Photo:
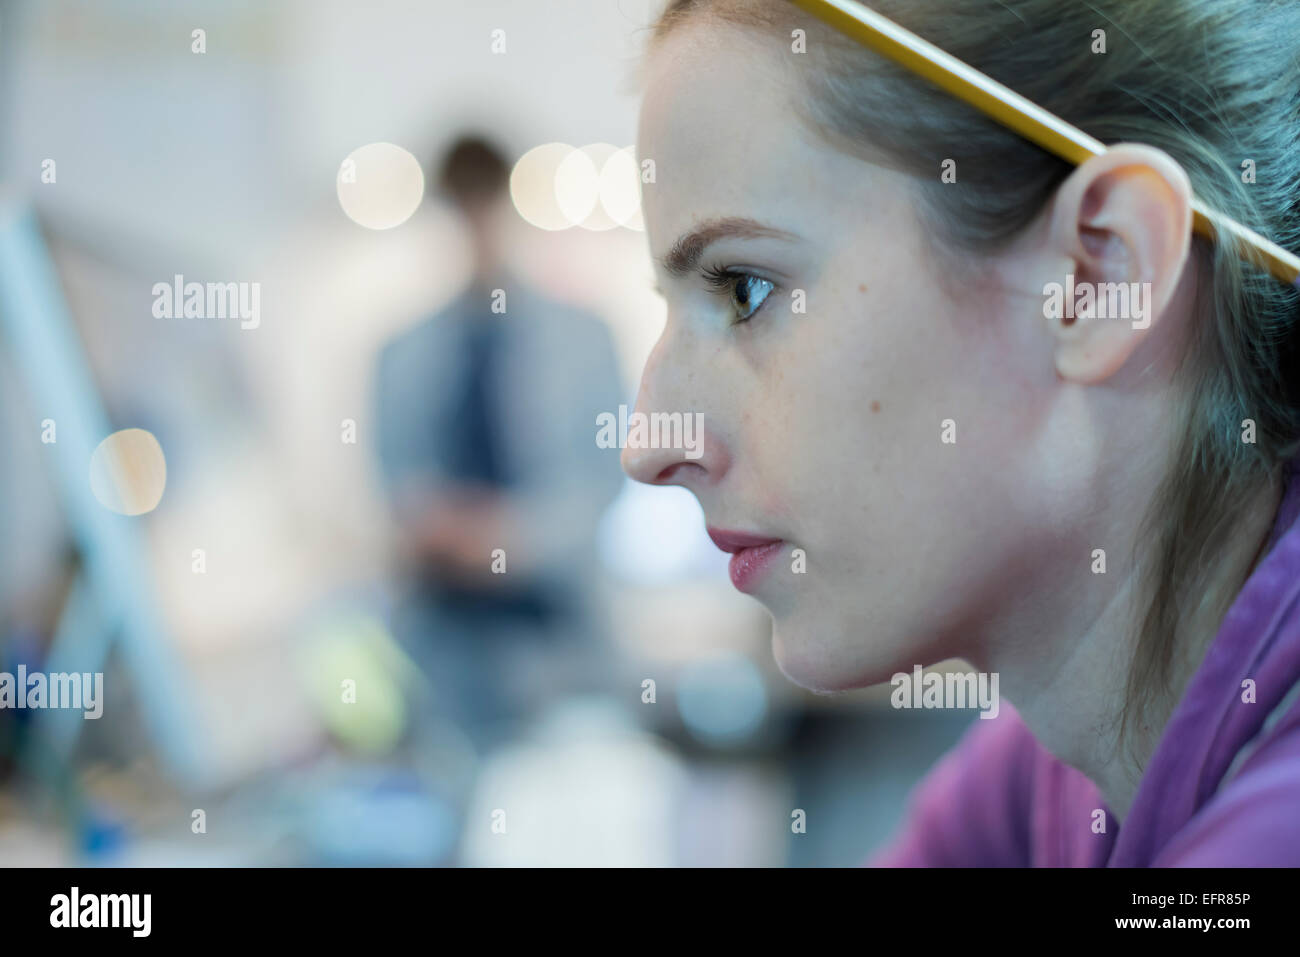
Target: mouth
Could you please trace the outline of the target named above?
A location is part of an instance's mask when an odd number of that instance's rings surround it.
[[[764,574],[769,570],[786,544],[784,540],[772,537],[708,527],[707,533],[716,546],[723,551],[733,554],[729,564],[729,572],[733,585],[740,591],[748,593],[756,587]]]

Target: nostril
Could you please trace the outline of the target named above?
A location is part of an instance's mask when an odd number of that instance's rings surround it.
[[[661,470],[654,478],[654,484],[669,484],[682,478],[678,471],[685,469],[698,469],[699,465],[689,462],[678,462],[670,465]]]

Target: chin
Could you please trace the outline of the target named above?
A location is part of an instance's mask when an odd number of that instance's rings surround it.
[[[813,693],[828,694],[852,690],[887,681],[900,669],[877,662],[862,661],[861,641],[831,625],[815,628],[774,620],[772,635],[772,652],[778,668],[789,681]]]

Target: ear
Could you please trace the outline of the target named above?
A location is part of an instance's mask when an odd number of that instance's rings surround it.
[[[1066,273],[1051,276],[1045,285],[1045,312],[1056,340],[1055,359],[1058,374],[1069,382],[1092,383],[1104,380],[1118,371],[1153,329],[1166,330],[1169,324],[1162,323],[1189,257],[1193,191],[1184,169],[1166,153],[1144,145],[1120,144],[1083,162],[1062,184],[1053,199],[1049,215],[1048,251],[1055,272],[1064,264]]]

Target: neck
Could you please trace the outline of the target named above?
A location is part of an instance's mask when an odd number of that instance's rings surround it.
[[[471,275],[470,287],[479,290],[489,290],[503,286],[508,274],[503,262],[499,258],[489,260],[480,260],[476,265]]]
[[[1000,685],[1038,741],[1054,756],[1088,776],[1098,787],[1110,810],[1121,822],[1128,814],[1143,773],[1173,712],[1240,587],[1262,559],[1280,497],[1280,486],[1271,484],[1255,493],[1233,538],[1216,554],[1214,574],[1204,590],[1204,600],[1180,622],[1165,692],[1144,701],[1143,719],[1120,732],[1120,717],[1128,698],[1127,681],[1141,613],[1149,597],[1136,571],[1121,576],[1085,575],[1090,581],[1081,589],[1077,562],[1057,575],[1057,584],[1033,588],[1033,594],[1046,596],[1034,607],[1020,609],[999,623],[999,634],[1020,637],[988,644],[979,667],[1000,673]],[[1137,517],[1130,514],[1112,530],[1109,540],[1133,548]],[[1076,541],[1074,554],[1090,555],[1094,542]]]

